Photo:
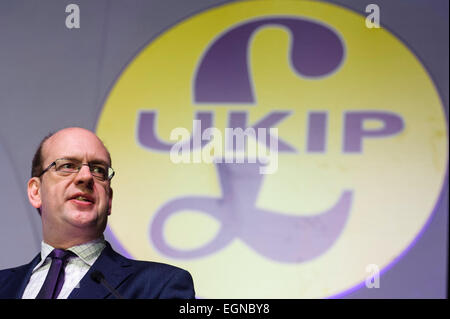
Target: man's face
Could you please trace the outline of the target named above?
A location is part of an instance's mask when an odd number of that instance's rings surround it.
[[[79,172],[63,176],[57,173],[53,167],[41,176],[38,182],[39,188],[37,199],[34,203],[30,200],[36,208],[40,207],[43,226],[44,239],[50,236],[76,236],[89,238],[101,235],[106,227],[107,217],[110,213],[112,197],[112,193],[109,180],[101,181],[92,175],[87,165],[83,165]],[[85,163],[102,161],[110,164],[108,153],[102,143],[92,132],[77,128],[70,128],[58,132],[45,142],[42,150],[43,168],[45,168],[57,159],[65,158],[76,159]]]

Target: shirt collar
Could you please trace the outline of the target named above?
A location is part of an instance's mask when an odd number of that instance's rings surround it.
[[[103,236],[87,243],[86,243],[69,248],[68,250],[73,252],[87,264],[91,267],[95,261],[99,256],[106,245],[104,237]]]
[[[67,249],[72,252],[84,262],[91,267],[95,261],[99,256],[106,245],[105,240],[103,236],[99,238],[89,242],[71,247]],[[33,270],[36,270],[45,264],[47,258],[54,248],[50,245],[42,241],[41,244],[41,260],[36,266]]]

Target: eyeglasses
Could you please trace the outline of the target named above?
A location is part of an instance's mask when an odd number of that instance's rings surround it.
[[[78,173],[83,165],[88,166],[91,173],[94,177],[101,181],[111,180],[115,173],[113,169],[106,164],[102,163],[89,163],[85,164],[78,160],[74,159],[63,159],[58,159],[53,162],[45,169],[42,172],[39,176],[40,177],[54,166],[55,170],[58,174],[63,176],[67,176],[71,174]]]

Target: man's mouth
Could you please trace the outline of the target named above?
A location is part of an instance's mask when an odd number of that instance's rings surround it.
[[[81,201],[85,201],[89,202],[91,201],[86,198],[82,196],[79,196],[74,199]]]
[[[85,194],[76,194],[70,198],[70,200],[74,200],[82,202],[90,203],[94,203],[95,202],[93,197],[89,195]]]

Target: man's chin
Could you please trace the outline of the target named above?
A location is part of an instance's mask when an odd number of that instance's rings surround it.
[[[84,228],[101,227],[104,223],[106,226],[106,220],[107,220],[106,216],[101,219],[97,212],[91,211],[81,211],[77,210],[75,211],[71,211],[66,214],[66,219],[68,223],[75,227],[80,228]]]

